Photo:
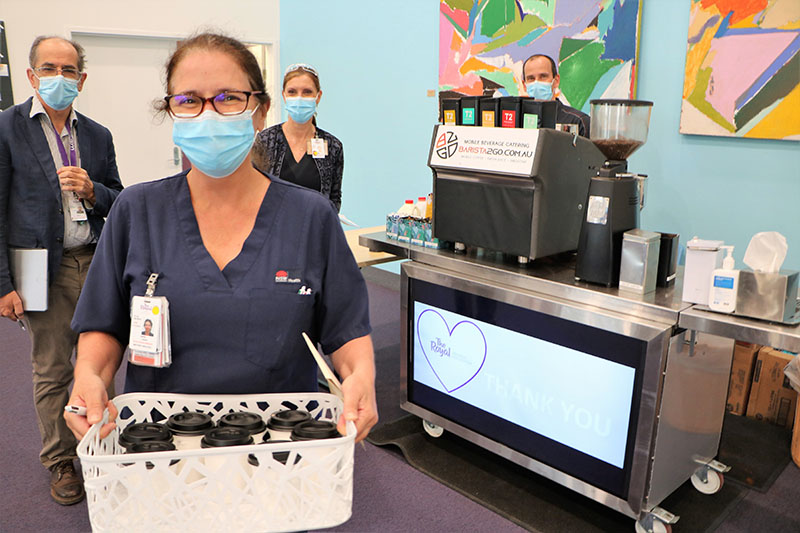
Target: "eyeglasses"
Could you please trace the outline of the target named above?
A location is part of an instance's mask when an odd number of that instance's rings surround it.
[[[167,103],[169,111],[176,117],[185,118],[193,118],[200,115],[207,101],[211,103],[215,111],[221,115],[229,116],[241,114],[247,109],[251,95],[265,94],[261,91],[224,91],[214,96],[205,98],[189,93],[167,95],[164,99]]]
[[[40,77],[51,77],[60,74],[69,79],[78,80],[82,73],[73,67],[63,67],[43,66],[32,69],[37,72]]]
[[[284,75],[285,76],[291,72],[295,71],[300,70],[310,73],[319,78],[319,76],[316,70],[311,66],[307,64],[303,63],[298,63],[288,66],[285,72]]]

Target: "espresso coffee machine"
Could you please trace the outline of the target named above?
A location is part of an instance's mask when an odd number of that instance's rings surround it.
[[[618,286],[623,232],[639,227],[639,213],[642,206],[643,180],[645,176],[629,173],[627,167],[627,160],[647,139],[649,121],[653,103],[648,101],[632,100],[600,99],[591,101],[590,139],[605,156],[606,160],[590,182],[587,198],[585,215],[582,221],[577,254],[576,279],[610,286]]]

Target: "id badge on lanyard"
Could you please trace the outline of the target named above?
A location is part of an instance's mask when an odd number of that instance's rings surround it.
[[[313,137],[309,142],[307,149],[307,153],[311,154],[314,159],[320,159],[326,157],[328,154],[328,145],[327,141],[323,139],[318,137]]]
[[[68,122],[65,126],[68,132],[69,144],[69,156],[60,135],[53,125],[53,129],[56,134],[56,138],[63,165],[66,166],[78,166],[74,137],[71,127]],[[73,222],[85,223],[89,220],[84,206],[77,194],[74,191],[67,195],[70,218]]]
[[[131,326],[129,338],[129,362],[139,365],[160,368],[168,367],[171,363],[171,344],[170,337],[169,304],[166,297],[154,295],[159,273],[152,273],[147,282],[147,289],[144,296],[133,296],[131,304]]]

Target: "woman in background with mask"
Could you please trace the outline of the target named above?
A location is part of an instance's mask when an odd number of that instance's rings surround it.
[[[167,367],[127,365],[125,392],[161,392],[203,394],[238,394],[317,391],[317,366],[300,333],[306,332],[313,341],[320,343],[343,379],[344,407],[339,429],[344,432],[345,420],[355,421],[360,441],[377,421],[374,384],[375,372],[366,286],[330,203],[318,194],[291,183],[271,179],[252,166],[250,151],[257,131],[262,127],[270,104],[256,59],[241,42],[217,34],[201,34],[181,42],[166,66],[167,94],[161,108],[174,118],[173,139],[193,165],[191,169],[165,179],[133,185],[119,197],[110,213],[71,325],[79,335],[74,386],[69,404],[87,406],[87,417],[65,414],[69,426],[80,438],[108,407],[112,421],[117,413],[105,392],[120,364],[132,330],[131,298],[145,295],[152,274],[158,274],[153,295],[167,298],[170,322],[172,365]],[[112,422],[100,429],[103,437],[113,429]]]
[[[339,212],[341,205],[341,192],[343,172],[343,145],[336,137],[317,127],[314,116],[322,95],[318,73],[312,66],[304,64],[294,64],[287,68],[283,81],[283,97],[288,116],[287,121],[264,130],[257,136],[254,162],[259,169],[293,183],[318,191],[331,200]]]

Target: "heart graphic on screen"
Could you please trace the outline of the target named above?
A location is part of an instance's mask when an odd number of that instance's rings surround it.
[[[417,322],[417,338],[425,358],[438,380],[447,392],[451,393],[465,386],[477,376],[486,360],[487,346],[484,334],[476,324],[465,320],[460,321],[450,328],[443,316],[435,310],[428,309],[420,313]]]

